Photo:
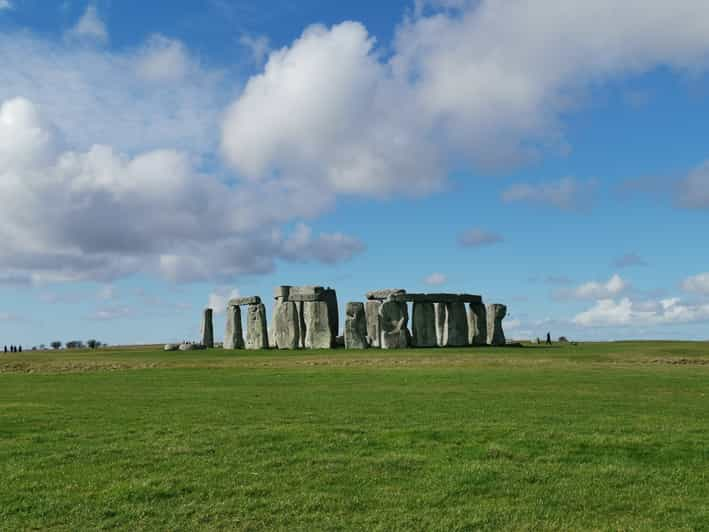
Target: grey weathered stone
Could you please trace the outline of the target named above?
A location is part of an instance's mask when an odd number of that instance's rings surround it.
[[[293,300],[292,298],[296,296],[317,296],[322,294],[325,292],[325,288],[321,286],[291,286],[289,295],[287,299]]]
[[[289,301],[284,301],[279,299],[274,306],[273,317],[274,333],[277,349],[297,349],[300,345],[300,320],[298,310],[295,302]]]
[[[487,314],[485,305],[481,303],[470,303],[468,310],[469,345],[485,345],[487,342]]]
[[[179,345],[179,350],[182,351],[201,350],[207,348],[202,344],[188,343],[184,343]]]
[[[332,333],[329,320],[328,304],[324,301],[315,301],[311,302],[304,302],[302,314],[305,325],[305,338],[304,347],[310,349],[329,349],[333,347],[335,338]]]
[[[502,304],[489,304],[487,307],[487,342],[491,345],[505,345],[506,341],[502,325],[502,321],[506,315],[507,307]]]
[[[333,289],[329,288],[324,291],[324,301],[328,304],[329,322],[333,339],[339,335],[339,312],[336,291]]]
[[[465,304],[461,301],[456,302],[441,304],[445,309],[445,317],[441,340],[442,347],[459,347],[468,345],[468,319]]]
[[[305,341],[307,330],[307,326],[304,317],[304,301],[295,302],[298,319],[299,331],[299,348],[305,348]]]
[[[482,303],[482,297],[478,295],[468,294],[438,293],[406,293],[404,294],[395,294],[391,298],[403,301],[416,302],[449,303],[457,302],[470,303]]]
[[[165,344],[164,349],[164,351],[175,351],[179,349],[179,344]]]
[[[231,304],[227,306],[226,317],[225,338],[224,336],[223,348],[229,350],[240,349],[244,349],[245,346],[243,334],[241,312],[240,306]]]
[[[255,350],[268,348],[268,334],[265,304],[250,305],[247,308],[247,322],[246,345],[246,349]]]
[[[365,312],[367,331],[367,336],[368,342],[371,347],[380,347],[380,343],[381,329],[379,311],[382,304],[381,301],[375,300],[372,300],[365,302]]]
[[[407,328],[408,312],[405,303],[391,300],[388,300],[381,304],[379,311],[381,330],[380,340],[382,349],[391,349],[404,348],[408,347],[409,341],[409,333]]]
[[[406,293],[406,290],[402,289],[381,289],[367,292],[366,296],[368,300],[380,300],[382,301],[394,295],[402,295]]]
[[[208,348],[214,348],[213,317],[213,310],[210,308],[208,308],[203,310],[203,317],[201,329],[201,341],[204,346]]]
[[[416,347],[435,347],[437,344],[436,323],[436,319],[434,303],[430,302],[414,302],[412,313],[412,345]]]
[[[244,297],[233,298],[228,301],[228,306],[252,305],[259,304],[262,302],[260,296],[248,296]]]
[[[436,327],[436,337],[438,346],[443,346],[443,333],[445,326],[446,311],[444,303],[435,303],[434,306],[435,321]]]
[[[274,299],[282,299],[287,300],[290,292],[291,286],[287,285],[281,285],[283,286],[278,286],[274,288]]]
[[[364,349],[368,347],[367,334],[367,321],[365,315],[365,307],[363,303],[359,302],[348,302],[346,306],[346,315],[344,329],[344,340],[346,349]]]

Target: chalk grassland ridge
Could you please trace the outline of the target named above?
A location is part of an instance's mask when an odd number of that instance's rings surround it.
[[[709,521],[709,343],[632,342],[544,347],[382,351],[227,352],[219,350],[175,354],[149,348],[71,352],[26,353],[0,357],[0,530],[77,530],[110,528],[132,530],[350,530],[549,530],[701,530]]]

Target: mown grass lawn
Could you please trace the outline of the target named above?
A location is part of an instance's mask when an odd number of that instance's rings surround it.
[[[0,355],[0,530],[50,529],[75,530],[110,528],[134,530],[265,529],[464,530],[488,529],[697,530],[709,528],[709,344],[657,342],[493,349],[374,351],[164,353],[156,349],[110,350]]]

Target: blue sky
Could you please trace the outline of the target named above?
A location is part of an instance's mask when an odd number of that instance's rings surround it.
[[[0,215],[0,343],[37,344],[95,337],[110,344],[171,341],[197,337],[201,309],[210,304],[219,312],[231,294],[260,295],[269,301],[273,285],[320,284],[336,287],[341,306],[375,288],[481,293],[486,301],[507,303],[506,332],[513,339],[562,334],[576,339],[709,338],[709,254],[705,246],[709,215],[709,76],[709,5],[700,0],[614,2],[610,0],[557,2],[438,0],[375,2],[276,1],[230,2],[221,0],[172,2],[0,0],[0,186],[4,203]]]

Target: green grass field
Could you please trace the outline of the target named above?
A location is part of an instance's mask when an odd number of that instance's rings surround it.
[[[99,350],[94,352],[30,352],[0,356],[0,530],[56,530],[116,529],[139,530],[333,530],[344,529],[379,530],[700,530],[709,528],[709,343],[624,342],[620,343],[490,349],[380,351],[222,352],[164,353],[156,349]]]

